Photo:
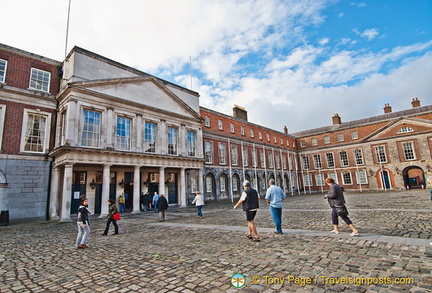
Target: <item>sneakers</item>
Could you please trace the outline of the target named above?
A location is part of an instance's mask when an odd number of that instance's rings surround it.
[[[90,247],[85,244],[81,244],[77,247],[82,248],[87,248]]]

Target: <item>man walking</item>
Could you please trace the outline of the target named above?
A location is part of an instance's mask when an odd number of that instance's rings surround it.
[[[270,187],[268,188],[265,199],[266,199],[267,204],[270,204],[270,209],[274,223],[276,227],[276,231],[274,233],[278,234],[282,234],[282,211],[283,201],[286,197],[286,195],[280,187],[275,185],[275,180],[270,178],[269,183]]]
[[[260,238],[257,231],[254,221],[257,211],[259,207],[259,196],[256,190],[252,188],[249,181],[245,180],[243,184],[244,190],[241,197],[237,203],[234,207],[235,210],[241,203],[243,206],[243,210],[245,211],[248,224],[248,233],[246,236],[253,242],[260,242]]]

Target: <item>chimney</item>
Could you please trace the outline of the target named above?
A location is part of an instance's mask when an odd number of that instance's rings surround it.
[[[340,125],[341,123],[341,118],[336,112],[335,115],[334,113],[332,117],[333,123],[333,125]]]
[[[418,98],[416,97],[417,98],[413,98],[411,103],[413,108],[420,107],[420,102]]]
[[[247,114],[247,113],[246,109],[240,106],[236,105],[234,105],[233,112],[233,117],[238,118],[243,120],[248,121]]]
[[[284,133],[287,134],[288,134],[288,130],[287,126],[284,126]]]
[[[383,110],[384,108],[384,112],[385,114],[393,112],[392,111],[392,107],[387,103],[386,105],[385,103]]]

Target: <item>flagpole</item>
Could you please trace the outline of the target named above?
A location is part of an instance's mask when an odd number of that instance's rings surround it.
[[[68,10],[67,23],[66,33],[65,50],[65,57],[67,56],[67,52],[68,40],[69,24],[70,14],[71,0],[69,0]]]

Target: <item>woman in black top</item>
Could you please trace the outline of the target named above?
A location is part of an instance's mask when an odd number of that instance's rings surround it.
[[[88,237],[90,233],[90,228],[88,215],[90,215],[90,212],[88,210],[88,199],[87,199],[85,195],[81,196],[81,203],[79,207],[77,212],[78,216],[77,219],[78,233],[76,241],[76,247],[79,248],[87,248],[88,238]]]
[[[105,231],[101,234],[103,235],[107,235],[109,230],[110,224],[113,223],[115,230],[114,235],[118,234],[118,227],[117,222],[113,217],[113,215],[117,214],[118,212],[117,206],[115,204],[115,200],[111,199],[108,200],[109,208],[109,212],[107,216],[108,218],[106,225]]]

